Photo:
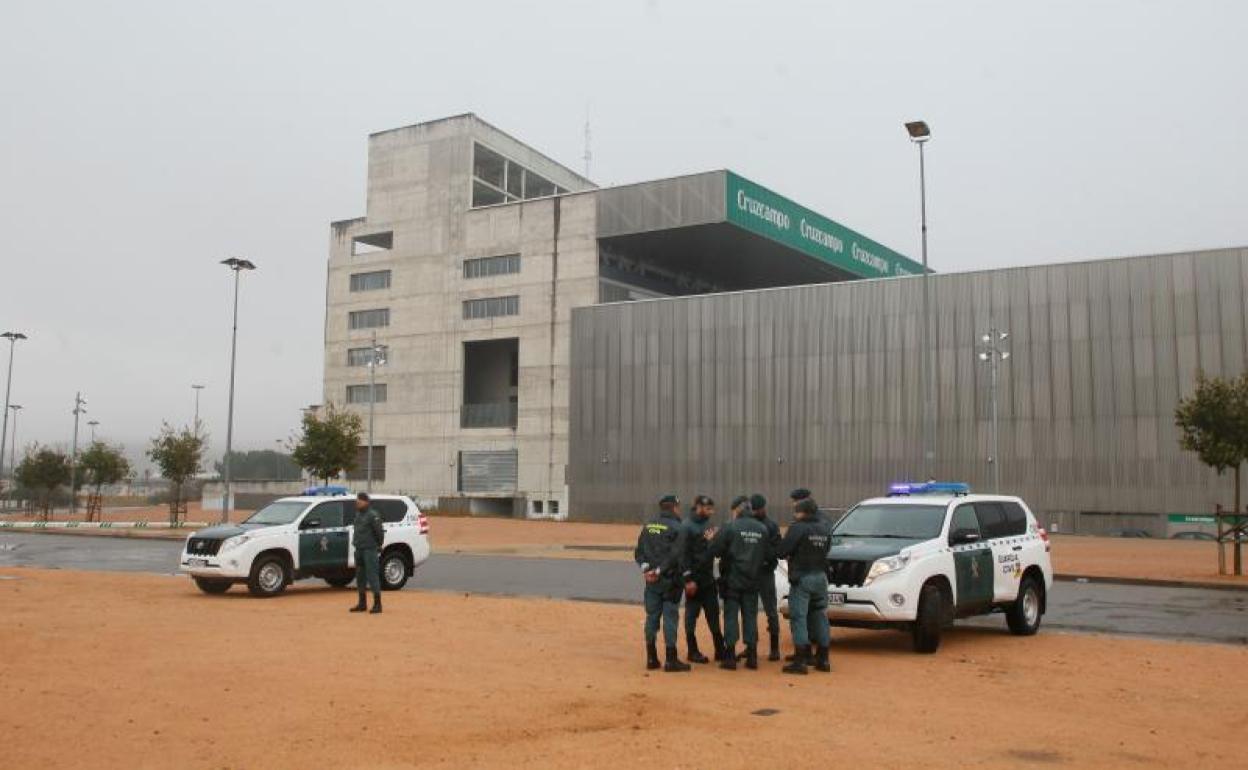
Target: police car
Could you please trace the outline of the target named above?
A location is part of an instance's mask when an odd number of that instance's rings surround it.
[[[956,618],[1004,612],[1010,632],[1021,636],[1038,632],[1053,579],[1049,537],[1023,501],[1017,497],[973,494],[965,483],[892,484],[887,497],[867,499],[849,510],[834,526],[830,550],[828,616],[834,626],[901,629],[912,633],[915,652],[930,653],[937,651],[942,630]],[[784,564],[776,571],[777,595],[787,616],[789,584]]]
[[[212,526],[189,535],[179,559],[180,570],[193,578],[199,589],[209,594],[225,593],[234,583],[245,583],[253,596],[268,597],[280,594],[292,581],[315,576],[338,588],[348,585],[355,577],[353,534],[355,497],[343,493],[327,496],[304,496],[283,498],[270,503],[240,524]],[[384,590],[399,590],[430,555],[428,519],[409,497],[376,494],[370,502],[383,518],[385,535],[380,556],[381,583]]]

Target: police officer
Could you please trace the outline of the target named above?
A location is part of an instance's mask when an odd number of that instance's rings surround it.
[[[710,525],[710,518],[715,514],[715,502],[708,496],[700,495],[695,498],[689,517],[684,521],[685,535],[685,546],[682,563],[682,576],[685,592],[685,631],[687,643],[687,658],[690,662],[707,663],[711,660],[699,651],[696,635],[697,619],[703,613],[713,641],[713,656],[716,661],[721,660],[724,643],[724,637],[720,629],[720,617],[719,596],[713,572],[713,559],[709,550],[710,541],[716,535],[716,529]]]
[[[729,670],[737,669],[737,658],[735,650],[740,624],[745,645],[745,666],[750,669],[758,668],[757,647],[758,636],[757,621],[760,582],[771,578],[765,567],[772,557],[768,529],[763,522],[753,516],[748,499],[742,495],[733,501],[732,508],[736,518],[718,532],[711,543],[711,554],[720,557],[720,577],[724,599],[725,625],[725,649],[719,667]]]
[[[796,488],[790,492],[790,507],[795,511],[798,504],[803,500],[811,499],[814,502],[811,491],[805,488]],[[811,614],[808,618],[808,633],[811,638],[815,636],[818,619]],[[784,659],[786,663],[791,662],[797,657],[795,653],[790,655],[786,655]],[[779,538],[777,538],[777,546],[778,548]],[[815,502],[816,509],[817,511],[817,502]]]
[[[789,599],[791,631],[796,649],[794,660],[783,668],[784,673],[807,674],[807,664],[813,663],[817,671],[830,671],[828,656],[830,637],[828,620],[826,616],[828,583],[827,576],[828,554],[831,538],[831,526],[820,517],[815,501],[807,497],[797,502],[795,506],[796,521],[788,527],[780,547],[779,556],[789,558],[789,575],[792,586]],[[812,658],[811,651],[812,634],[808,624],[812,620],[814,625],[813,640],[817,646],[817,653]]]
[[[372,590],[374,599],[371,614],[382,613],[379,565],[379,550],[384,540],[384,527],[380,516],[376,510],[371,507],[371,498],[363,491],[357,495],[353,534],[358,600],[357,605],[351,608],[350,612],[362,612],[366,610],[366,586]]]
[[[691,667],[677,658],[677,628],[679,621],[679,603],[682,587],[679,579],[681,561],[684,553],[686,532],[678,515],[679,501],[675,495],[666,495],[659,501],[660,513],[642,526],[634,553],[635,559],[645,579],[644,602],[646,618],[644,630],[647,654],[647,669],[654,670],[660,667],[656,646],[657,636],[661,618],[666,648],[666,660],[663,667],[666,672],[690,671]]]
[[[749,507],[753,515],[764,527],[768,533],[768,556],[762,568],[759,579],[758,595],[767,619],[767,627],[769,638],[769,650],[768,661],[780,661],[780,626],[774,573],[779,561],[775,555],[781,541],[780,527],[774,520],[768,517],[766,498],[760,494],[753,494],[749,501]]]

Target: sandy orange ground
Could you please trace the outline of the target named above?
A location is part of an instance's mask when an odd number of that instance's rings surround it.
[[[1243,714],[1248,702],[1240,673],[1248,666],[1248,649],[1047,633],[1026,640],[983,629],[954,631],[936,656],[914,656],[899,633],[838,632],[833,674],[786,678],[773,663],[758,671],[725,672],[701,666],[692,674],[647,674],[640,663],[640,611],[633,607],[539,600],[500,599],[413,591],[387,595],[385,615],[348,615],[352,592],[308,586],[274,600],[256,600],[237,590],[220,598],[201,595],[184,578],[12,569],[0,571],[0,765],[17,768],[463,767],[634,768],[901,766],[944,767],[1243,767],[1243,755],[1219,738],[1219,714]]]

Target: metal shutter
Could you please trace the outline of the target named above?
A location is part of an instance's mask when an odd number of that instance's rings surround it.
[[[502,451],[460,451],[459,456],[459,491],[465,493],[514,493],[517,485],[517,450],[504,450]]]

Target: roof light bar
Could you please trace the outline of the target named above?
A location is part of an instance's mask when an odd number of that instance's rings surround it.
[[[888,496],[933,495],[965,495],[971,492],[970,486],[963,482],[944,482],[931,481],[927,482],[900,482],[889,484]]]

